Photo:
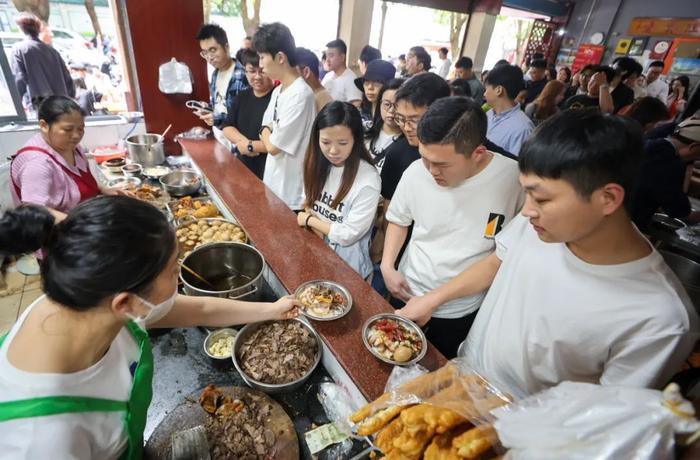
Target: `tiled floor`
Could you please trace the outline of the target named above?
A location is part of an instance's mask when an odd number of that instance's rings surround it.
[[[0,290],[0,335],[5,334],[15,322],[20,314],[35,300],[42,294],[39,276],[25,276],[16,271],[14,265],[11,265],[6,268],[4,275],[6,285],[5,289]]]

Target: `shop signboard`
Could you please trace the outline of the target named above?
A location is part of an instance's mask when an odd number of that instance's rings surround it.
[[[588,64],[599,64],[604,54],[605,47],[601,45],[583,44],[578,47],[572,66],[572,72],[575,73]]]

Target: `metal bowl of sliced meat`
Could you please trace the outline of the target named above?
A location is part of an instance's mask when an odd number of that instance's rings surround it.
[[[322,351],[322,340],[316,331],[307,323],[299,319],[278,321],[267,321],[247,325],[238,332],[234,342],[232,358],[236,368],[247,384],[253,388],[271,394],[291,391],[299,387],[305,382],[321,361]]]

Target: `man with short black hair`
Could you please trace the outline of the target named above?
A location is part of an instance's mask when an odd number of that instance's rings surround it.
[[[485,89],[482,83],[476,77],[473,71],[473,62],[471,58],[464,56],[458,59],[455,65],[455,75],[457,79],[462,79],[467,81],[470,87],[471,93],[471,97],[479,104],[483,104],[484,100],[484,93]]]
[[[400,54],[397,59],[397,78],[399,77],[403,78],[408,77],[406,55],[404,54]]]
[[[415,46],[411,48],[406,56],[406,71],[408,76],[410,77],[427,72],[431,69],[431,57],[423,46]]]
[[[495,249],[494,237],[521,208],[524,198],[519,182],[517,162],[489,151],[485,147],[487,123],[486,117],[479,104],[466,97],[449,97],[436,100],[419,120],[417,131],[421,161],[412,162],[401,178],[386,215],[388,221],[381,267],[385,283],[394,298],[404,302],[415,296],[424,295],[446,283],[468,267],[484,258]],[[467,334],[485,293],[481,292],[445,303],[419,317],[411,318],[424,328],[427,338],[448,358],[455,358],[458,347]],[[407,238],[411,223],[415,226],[397,271],[394,267],[400,250]]]
[[[652,61],[647,70],[646,81],[646,87],[647,95],[658,99],[666,105],[669,91],[668,84],[661,79],[660,77],[663,71],[664,65],[664,61]]]
[[[260,63],[264,73],[272,79],[278,80],[282,83],[273,90],[269,104],[263,116],[263,125],[259,134],[268,153],[264,173],[263,182],[282,200],[293,210],[303,210],[303,163],[316,113],[313,93],[296,68],[296,48],[294,39],[288,27],[280,23],[271,23],[259,27],[253,38],[253,45],[260,57]]]
[[[362,98],[362,92],[356,88],[354,81],[356,77],[355,73],[346,66],[346,61],[347,47],[344,41],[340,39],[336,39],[326,44],[326,61],[330,70],[324,77],[322,81],[323,86],[328,90],[333,99],[351,103],[355,105],[359,105]]]
[[[24,105],[30,109],[37,110],[44,98],[55,95],[75,97],[76,91],[73,81],[66,65],[59,53],[52,47],[42,42],[38,37],[41,30],[41,21],[34,15],[23,13],[18,16],[16,22],[25,36],[24,40],[13,45],[10,63],[19,95],[23,99]]]
[[[517,66],[505,65],[491,70],[487,76],[485,88],[485,100],[492,108],[487,112],[488,124],[487,137],[497,145],[517,156],[523,143],[530,135],[534,128],[532,121],[523,112],[515,101],[515,99],[524,86],[522,71]]]
[[[698,337],[698,317],[678,280],[664,262],[661,256],[633,225],[628,213],[642,155],[641,129],[631,120],[605,115],[595,109],[565,110],[542,123],[524,146],[519,157],[520,181],[528,196],[521,212],[496,238],[496,252],[479,261],[436,290],[408,302],[401,313],[411,318],[419,318],[436,305],[488,290],[468,336],[459,351],[473,369],[519,399],[569,380],[594,384],[662,388],[686,360]]]
[[[358,64],[361,76],[364,76],[366,70],[369,63],[375,60],[382,59],[382,54],[380,50],[369,45],[365,45],[362,49],[359,56],[358,60]]]
[[[439,61],[440,59],[440,64],[437,70],[437,74],[441,77],[446,79],[449,73],[451,64],[452,64],[451,60],[447,57],[448,53],[448,49],[445,47],[441,47],[438,51]]]
[[[391,200],[403,173],[414,161],[420,158],[418,150],[418,139],[416,131],[418,121],[432,103],[438,99],[450,96],[450,88],[445,80],[432,73],[423,73],[406,81],[395,94],[395,109],[394,120],[404,135],[390,145],[386,150],[385,162],[381,173],[382,184],[381,193],[385,200]]]
[[[328,103],[334,99],[321,83],[319,79],[319,61],[316,55],[309,49],[299,47],[296,49],[297,67],[299,73],[312,90],[314,94],[316,110],[317,113]]]
[[[530,64],[528,72],[529,77],[530,77],[525,86],[527,93],[525,100],[525,104],[528,104],[536,99],[542,91],[547,82],[546,74],[547,68],[547,62],[543,59],[533,59]]]
[[[629,57],[623,56],[615,59],[612,66],[617,75],[609,82],[612,89],[610,92],[613,102],[612,113],[617,113],[624,107],[628,106],[634,102],[634,91],[627,83],[634,81],[642,74],[643,68],[637,61]],[[601,103],[601,109],[607,113],[611,113],[606,104]]]
[[[587,84],[586,93],[574,95],[563,102],[563,109],[578,109],[588,107],[596,107],[600,108],[600,103],[601,97],[606,98],[608,105],[612,106],[612,98],[609,89],[609,82],[615,77],[615,72],[610,66],[599,66],[591,68],[593,73]]]
[[[199,30],[196,38],[199,42],[200,54],[214,69],[209,85],[210,95],[210,111],[199,111],[195,112],[206,124],[213,127],[213,132],[217,140],[230,149],[231,145],[223,134],[221,130],[229,112],[233,110],[234,101],[237,94],[249,86],[245,76],[245,71],[242,65],[237,65],[236,61],[232,59],[226,32],[217,24],[204,24]]]

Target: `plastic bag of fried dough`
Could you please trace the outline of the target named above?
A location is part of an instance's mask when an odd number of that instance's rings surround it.
[[[501,451],[496,433],[492,426],[493,416],[489,413],[494,409],[511,403],[511,399],[472,369],[461,359],[455,359],[440,369],[411,380],[386,393],[351,415],[350,420],[356,424],[356,433],[362,436],[375,435],[375,446],[382,452],[373,458],[409,460],[455,460],[496,458]]]

